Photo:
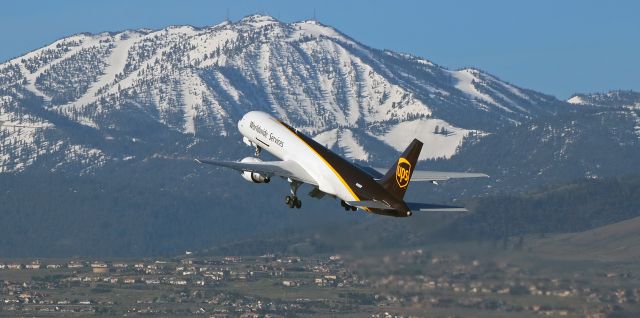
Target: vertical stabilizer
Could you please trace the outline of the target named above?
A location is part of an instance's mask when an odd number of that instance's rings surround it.
[[[421,141],[414,139],[381,180],[380,183],[386,190],[398,199],[402,199],[410,182],[413,171],[423,145]]]

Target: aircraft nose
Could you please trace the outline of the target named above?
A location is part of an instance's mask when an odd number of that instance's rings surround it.
[[[244,126],[246,114],[238,121],[238,127],[239,129]]]

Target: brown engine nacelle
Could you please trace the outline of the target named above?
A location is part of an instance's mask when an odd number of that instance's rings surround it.
[[[266,176],[258,172],[247,171],[241,172],[242,178],[250,182],[257,183],[269,183],[270,179],[269,176]],[[240,161],[249,163],[254,162],[261,162],[263,161],[258,158],[252,157],[247,157],[243,159]]]

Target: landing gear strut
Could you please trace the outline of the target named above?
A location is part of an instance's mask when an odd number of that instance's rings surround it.
[[[260,155],[261,149],[262,149],[261,147],[256,145],[255,148],[255,157],[259,157]]]
[[[290,208],[294,208],[300,209],[302,204],[300,200],[298,198],[296,194],[298,189],[301,184],[299,181],[291,180],[293,179],[288,179],[290,186],[292,196],[286,196],[285,199],[285,204]]]
[[[354,206],[351,206],[347,204],[344,200],[341,200],[341,206],[344,207],[345,211],[355,211],[358,209]]]

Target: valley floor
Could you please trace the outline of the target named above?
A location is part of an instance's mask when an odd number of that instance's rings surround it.
[[[187,316],[227,317],[248,316],[440,317],[638,317],[640,313],[640,262],[623,257],[603,259],[589,257],[577,258],[569,248],[565,250],[565,257],[560,257],[560,245],[556,244],[554,253],[549,252],[549,243],[556,239],[568,240],[562,236],[501,242],[497,245],[491,242],[473,242],[435,245],[428,248],[399,249],[360,254],[297,256],[264,255],[251,257],[186,255],[174,258],[96,260],[92,259],[0,260],[0,317],[76,317],[100,315],[181,317]]]

